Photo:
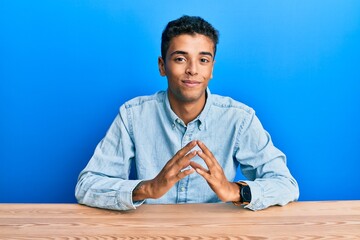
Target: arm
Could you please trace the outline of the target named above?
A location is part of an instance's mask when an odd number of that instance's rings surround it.
[[[126,109],[121,106],[120,111],[103,139],[97,146],[91,159],[85,168],[80,174],[75,191],[75,195],[79,203],[95,207],[122,210],[133,209],[143,202],[133,202],[132,197],[132,190],[139,184],[140,180],[128,180],[131,162],[134,158],[135,154],[134,146],[127,127]]]
[[[235,158],[239,161],[242,172],[245,177],[249,180],[244,182],[250,186],[252,198],[251,202],[246,207],[252,210],[260,210],[273,205],[284,205],[299,198],[299,189],[296,180],[294,179],[286,165],[286,156],[278,149],[274,146],[268,133],[263,128],[260,122],[256,116],[253,114],[246,128],[237,135],[236,144]]]

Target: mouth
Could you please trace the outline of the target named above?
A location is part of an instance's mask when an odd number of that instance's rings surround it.
[[[193,80],[182,80],[182,82],[185,86],[190,87],[195,87],[200,85],[201,83],[201,82]]]

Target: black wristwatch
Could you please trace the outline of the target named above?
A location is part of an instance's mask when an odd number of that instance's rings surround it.
[[[247,185],[242,185],[241,183],[240,191],[240,195],[241,199],[240,202],[244,204],[249,204],[251,201],[251,191],[249,186]]]
[[[249,204],[251,201],[251,192],[250,188],[246,183],[240,182],[236,182],[236,184],[238,184],[240,188],[240,202],[234,202],[232,203],[236,205]]]

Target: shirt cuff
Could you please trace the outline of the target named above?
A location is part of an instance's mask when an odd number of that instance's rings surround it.
[[[260,185],[253,181],[240,181],[245,183],[250,187],[251,195],[251,202],[244,207],[254,211],[263,209],[266,207],[261,204],[262,194],[262,190]]]
[[[139,201],[135,201],[134,203],[132,196],[133,191],[136,187],[141,181],[142,180],[131,180],[127,181],[124,181],[124,183],[118,196],[118,202],[122,205],[124,205],[121,207],[128,210],[135,209],[141,205],[145,202],[145,200]]]

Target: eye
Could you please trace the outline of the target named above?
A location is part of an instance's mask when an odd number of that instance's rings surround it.
[[[184,62],[187,60],[183,57],[177,57],[173,60],[175,60],[175,62]]]
[[[201,63],[206,63],[211,62],[206,58],[202,58],[200,59]]]

